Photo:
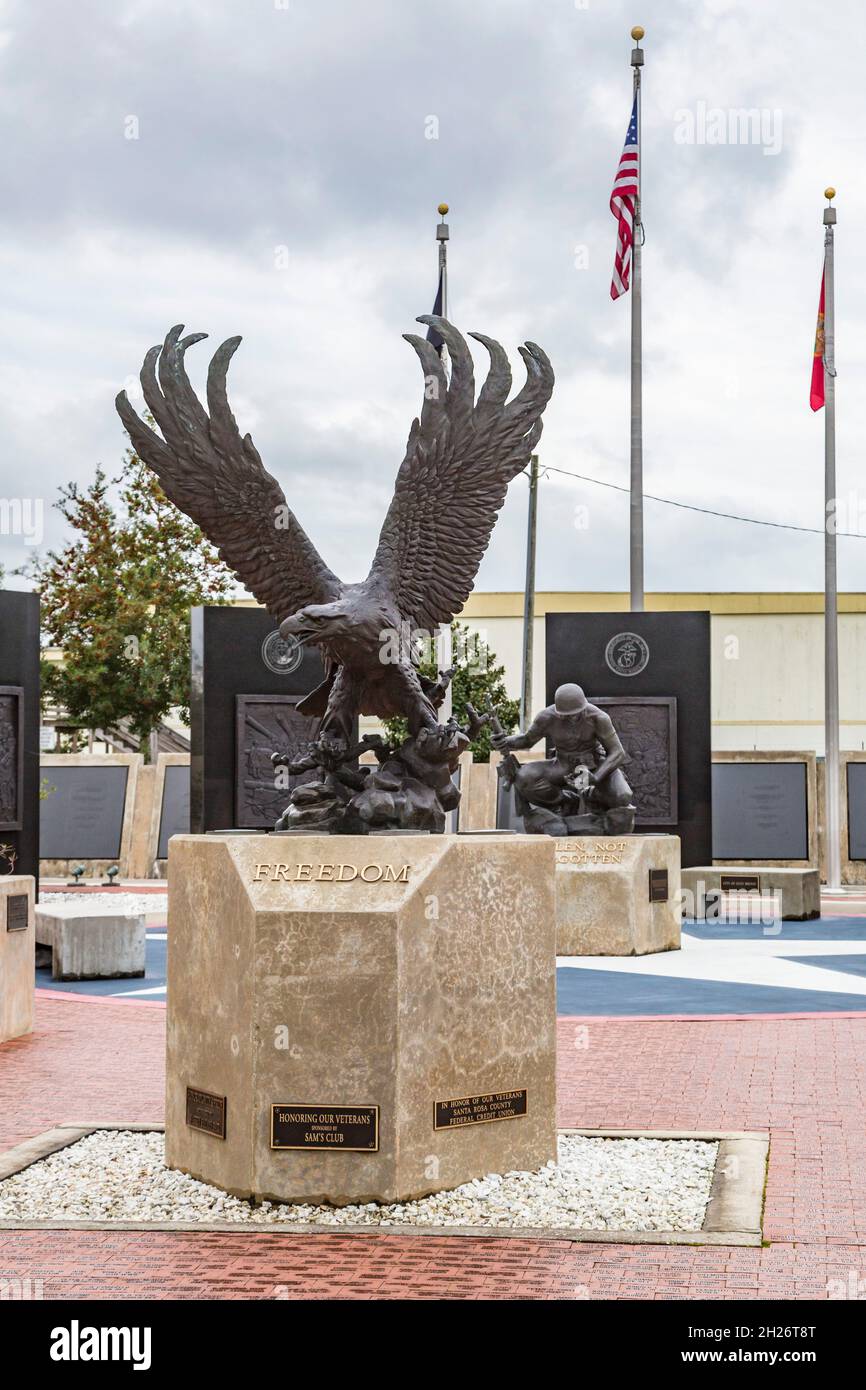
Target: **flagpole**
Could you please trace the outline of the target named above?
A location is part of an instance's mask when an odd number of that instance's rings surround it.
[[[437,209],[441,219],[436,228],[436,236],[439,248],[438,255],[438,266],[441,278],[442,290],[442,317],[447,319],[448,315],[447,292],[447,244],[450,234],[448,225],[444,219],[449,210],[449,205],[443,202],[439,204]]]
[[[530,460],[524,606],[522,670],[519,728],[524,731],[529,727],[532,717],[533,648],[535,608],[535,581],[537,538],[537,516],[539,465],[538,454],[532,454]]]
[[[644,610],[644,537],[643,504],[642,413],[642,334],[641,255],[642,228],[641,215],[641,176],[643,157],[641,134],[641,71],[645,56],[639,44],[645,32],[642,26],[633,26],[631,36],[635,43],[631,56],[634,98],[636,104],[638,147],[638,175],[632,247],[631,312],[631,353],[630,374],[631,384],[630,417],[630,610],[638,612]]]
[[[837,556],[836,532],[835,385],[834,230],[837,210],[831,205],[836,190],[829,186],[824,192],[829,204],[822,213],[825,233],[824,292],[824,351],[825,441],[825,718],[826,856],[827,887],[833,891],[841,888],[839,715]]]
[[[441,219],[436,228],[436,237],[438,245],[438,265],[441,287],[441,317],[448,318],[447,273],[447,245],[450,233],[445,217],[449,211],[449,205],[442,201],[437,207]],[[440,628],[439,650],[438,655],[441,668],[447,670],[452,665],[452,636],[450,623]],[[453,711],[452,691],[449,683],[440,710],[441,723],[447,722]],[[446,350],[443,344],[442,352]],[[450,824],[449,829],[455,828]]]

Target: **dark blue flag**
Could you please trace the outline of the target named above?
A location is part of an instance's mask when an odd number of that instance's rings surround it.
[[[440,268],[437,292],[432,311],[433,315],[441,316],[443,308],[443,270]],[[437,353],[441,356],[444,345],[444,341],[440,334],[430,325],[427,334],[427,341],[433,345]]]

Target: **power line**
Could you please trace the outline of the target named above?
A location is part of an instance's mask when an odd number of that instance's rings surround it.
[[[732,520],[744,523],[824,536],[824,529],[778,522],[728,513],[650,494],[644,493],[645,498],[662,504],[719,518]],[[586,475],[542,464],[541,473],[554,473],[588,482],[592,484],[625,493],[630,493],[630,488]],[[852,538],[866,539],[863,533],[837,531],[835,535]]]

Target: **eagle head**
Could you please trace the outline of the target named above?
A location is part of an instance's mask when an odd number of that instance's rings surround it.
[[[293,638],[302,644],[309,643],[316,645],[337,639],[350,631],[352,620],[344,600],[338,600],[327,603],[307,605],[283,620],[279,629],[282,639]]]

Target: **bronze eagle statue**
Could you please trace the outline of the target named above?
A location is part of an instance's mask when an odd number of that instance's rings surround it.
[[[194,393],[183,364],[187,349],[208,335],[184,333],[180,324],[146,354],[140,376],[145,402],[162,435],[144,423],[122,390],[115,404],[137,454],[155,472],[167,497],[199,525],[225,562],[280,625],[281,636],[319,646],[325,663],[326,680],[297,706],[300,713],[322,716],[321,736],[334,740],[349,746],[357,714],[407,718],[411,739],[440,730],[435,702],[445,691],[442,682],[424,682],[402,642],[398,659],[384,659],[382,647],[390,633],[431,633],[453,620],[468,597],[511,480],[524,469],[541,436],[543,412],[551,396],[555,377],[545,352],[531,341],[518,348],[528,371],[525,385],[510,401],[511,369],[501,344],[481,334],[470,334],[490,354],[489,372],[476,400],[472,358],[463,336],[444,318],[426,314],[417,321],[434,328],[447,345],[450,373],[431,342],[415,334],[403,335],[420,358],[425,380],[423,407],[410,428],[407,448],[367,579],[346,584],[328,567],[287,504],[281,487],[267,471],[249,434],[241,436],[226,396],[226,373],[241,337],[228,338],[213,355],[207,378],[207,411]]]

